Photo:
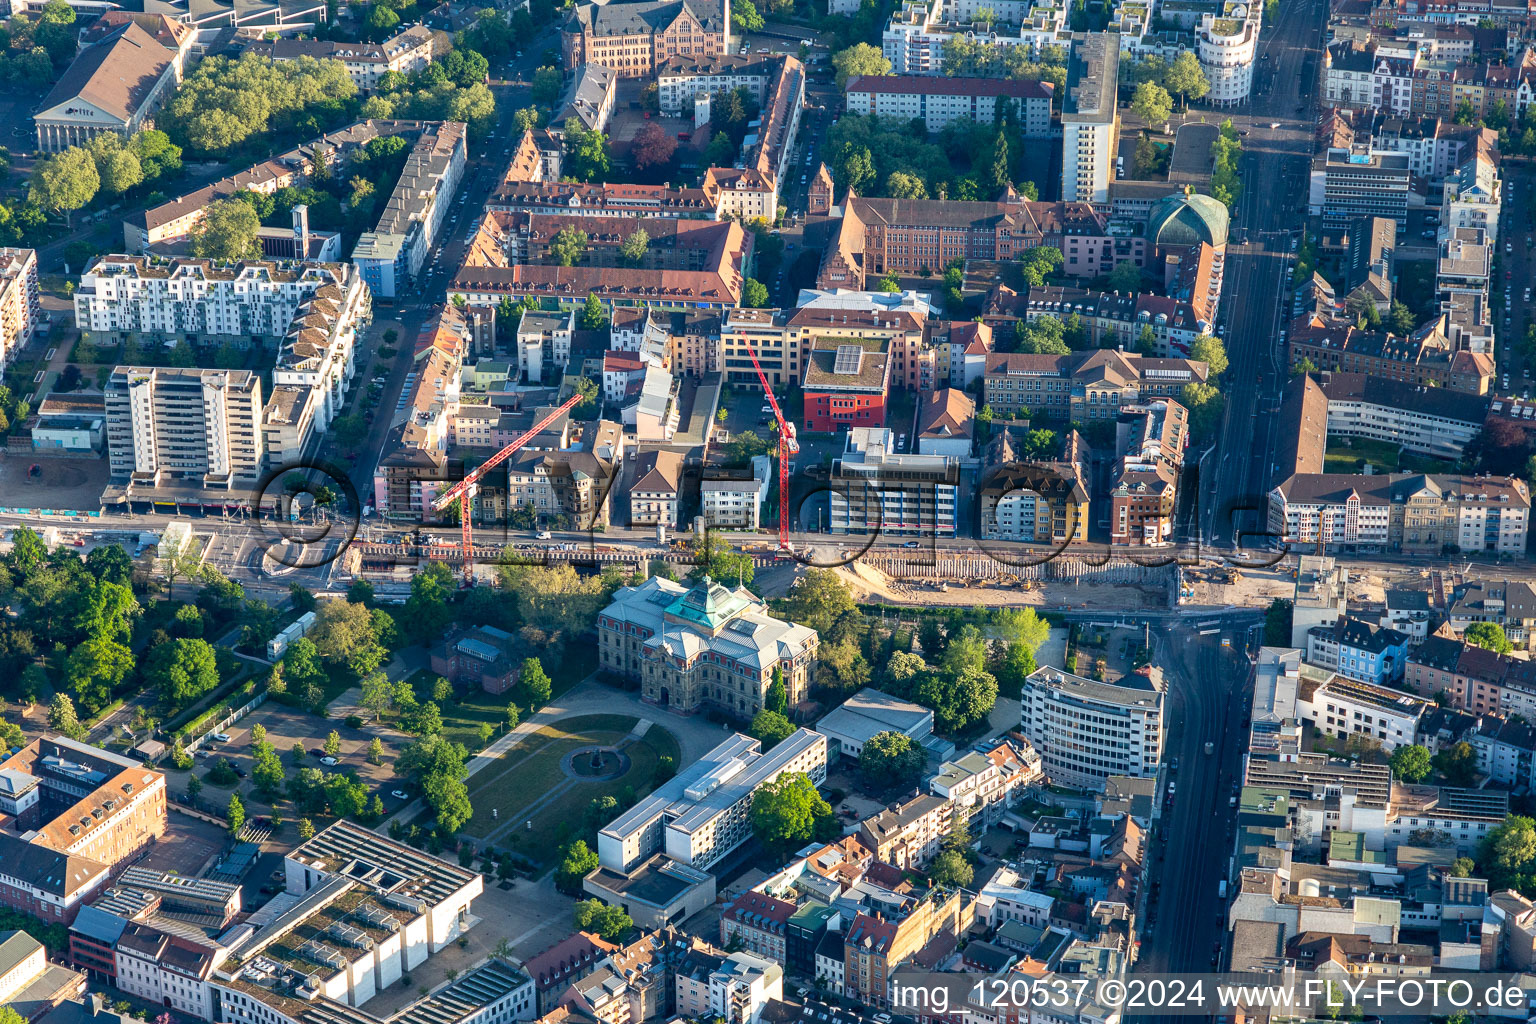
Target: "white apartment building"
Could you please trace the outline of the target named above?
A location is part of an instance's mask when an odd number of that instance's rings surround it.
[[[282,38],[256,43],[249,50],[266,59],[276,62],[291,61],[306,57],[317,60],[337,60],[344,64],[349,76],[360,91],[373,91],[387,72],[394,72],[409,75],[432,62],[432,32],[423,25],[412,25],[382,43],[354,43],[307,39]]]
[[[1145,777],[1155,775],[1162,757],[1164,688],[1157,674],[1130,674],[1117,683],[1099,682],[1047,666],[1026,677],[1021,696],[1021,730],[1039,754],[1047,781],[1072,788],[1098,790],[1110,775]]]
[[[1029,888],[1029,882],[1012,869],[1004,867],[977,893],[976,906],[977,916],[991,928],[1012,921],[1043,929],[1049,927],[1055,900],[1050,894]]]
[[[195,344],[233,343],[264,344],[286,336],[301,306],[328,284],[344,289],[354,275],[345,264],[253,261],[225,264],[198,258],[161,259],[117,254],[101,257],[87,268],[73,297],[76,325],[85,335],[106,334],[117,340],[132,332],[148,342],[170,342],[183,338]]]
[[[752,458],[752,472],[750,477],[725,479],[707,478],[700,483],[702,511],[708,527],[754,531],[760,527],[762,503],[766,500],[773,475],[773,461],[766,454]]]
[[[1023,46],[1035,57],[1045,45],[1059,45],[1059,38],[1067,23],[1065,6],[1036,5],[1033,0],[999,0],[993,4],[976,0],[903,0],[892,13],[882,34],[882,51],[896,75],[942,76],[945,44],[957,36],[994,47]],[[990,10],[990,22],[978,21],[978,17]]]
[[[1247,100],[1250,94],[1263,8],[1262,3],[1238,4],[1230,13],[1203,15],[1197,33],[1198,50],[1197,54],[1210,86],[1204,101],[1218,107],[1237,105]]]
[[[602,829],[597,840],[601,865],[624,873],[657,852],[664,852],[668,858],[705,871],[749,838],[751,833],[750,808],[755,790],[787,772],[805,773],[818,787],[826,780],[827,738],[802,727],[764,754],[758,741],[737,732]]]
[[[928,781],[931,794],[946,798],[957,808],[965,808],[983,824],[994,824],[1024,789],[1041,781],[1043,776],[1040,756],[1029,743],[1006,739],[988,751],[971,751],[941,765],[937,774]]]
[[[1378,217],[1391,218],[1401,232],[1405,228],[1412,175],[1407,154],[1373,149],[1358,144],[1349,148],[1335,147],[1328,150],[1325,157],[1313,163],[1309,191],[1309,213],[1322,216],[1325,227],[1343,227],[1356,220]]]
[[[542,384],[545,364],[562,367],[569,361],[576,316],[576,311],[553,313],[524,310],[516,331],[517,371],[528,384]]]
[[[182,482],[196,487],[228,489],[258,481],[267,463],[261,425],[264,406],[259,375],[243,370],[117,366],[105,387],[106,437],[111,479],[153,486]]]
[[[778,964],[749,952],[734,952],[715,963],[697,963],[693,957],[687,958],[675,976],[675,1010],[680,1017],[688,1019],[710,1019],[730,1021],[734,1024],[757,1024],[767,1003],[783,999],[783,968]],[[696,959],[713,961],[718,959],[705,953]]]
[[[1091,33],[1083,36],[1072,50],[1061,114],[1063,137],[1062,198],[1067,201],[1079,201],[1108,206],[1108,185],[1114,178],[1118,130],[1117,89],[1120,51],[1113,37],[1103,33]]]
[[[955,120],[968,119],[984,125],[994,124],[1000,103],[1014,103],[1023,138],[1049,138],[1051,131],[1052,86],[1048,83],[1003,79],[902,75],[883,76],[856,76],[848,81],[846,88],[847,110],[855,113],[899,118],[904,121],[923,119],[930,133],[939,131]]]
[[[675,56],[668,59],[657,68],[656,76],[658,105],[662,114],[692,116],[698,97],[705,96],[713,97],[743,88],[761,105],[765,101],[768,84],[774,73],[774,65],[761,56],[728,54],[713,58]]]
[[[40,308],[36,251],[31,249],[0,247],[0,374],[12,362],[20,348],[30,341],[39,321]]]
[[[1468,228],[1481,230],[1491,245],[1497,242],[1502,203],[1502,183],[1496,162],[1488,152],[1479,149],[1446,176],[1441,197],[1441,220],[1438,236],[1443,240],[1456,237],[1458,230]]]
[[[1414,744],[1418,723],[1423,714],[1435,706],[1432,702],[1399,691],[1338,675],[1334,675],[1320,685],[1303,683],[1298,704],[1298,715],[1328,736],[1343,738],[1357,735],[1379,743],[1384,753],[1391,753],[1397,746]]]
[[[1337,373],[1323,375],[1320,385],[1327,400],[1327,437],[1360,437],[1400,444],[1409,450],[1448,459],[1459,459],[1468,443],[1480,433],[1490,405],[1486,397],[1445,388],[1427,387],[1365,374]]]
[[[395,186],[374,230],[360,235],[351,257],[358,271],[374,293],[388,299],[404,293],[419,274],[446,218],[467,160],[467,124],[446,120],[424,130],[410,151]]]

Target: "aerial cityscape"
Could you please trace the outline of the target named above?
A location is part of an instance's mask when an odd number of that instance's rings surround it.
[[[1536,242],[1536,4],[1497,0],[9,0],[0,57],[0,677],[0,1024],[1076,1024],[1536,1020]]]

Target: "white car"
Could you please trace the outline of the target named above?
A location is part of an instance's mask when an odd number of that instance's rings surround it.
[[[323,765],[328,766],[336,766],[339,762],[338,758],[330,755],[325,755],[320,760]]]
[[[210,739],[216,742],[225,743],[229,742],[230,736],[225,733],[221,732],[210,734]]]
[[[409,794],[405,791],[397,789],[391,792],[391,796],[398,799],[409,799]]]

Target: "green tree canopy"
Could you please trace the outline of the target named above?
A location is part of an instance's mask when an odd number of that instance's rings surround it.
[[[1390,764],[1395,777],[1407,783],[1418,783],[1429,777],[1432,771],[1431,755],[1425,747],[1415,744],[1397,746],[1391,755]]]
[[[863,744],[859,759],[859,770],[867,785],[877,789],[910,789],[920,780],[927,763],[926,751],[905,734],[891,731],[878,732]]]
[[[240,260],[259,256],[260,248],[257,239],[260,223],[257,213],[250,204],[235,198],[214,201],[206,208],[203,219],[192,229],[190,248],[193,255],[214,260]]]

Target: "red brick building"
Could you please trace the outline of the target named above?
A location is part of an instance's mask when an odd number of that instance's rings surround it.
[[[1106,219],[1088,203],[1027,201],[1011,192],[999,202],[865,198],[850,193],[843,204],[843,216],[823,258],[817,287],[865,289],[887,273],[909,276],[921,275],[925,269],[938,275],[952,259],[1013,261],[1029,249],[1048,244],[1058,247],[1064,255],[1063,274],[1088,279],[1106,273],[1122,260],[1144,266],[1149,248],[1146,238],[1109,235]]]
[[[612,68],[623,78],[650,77],[661,63],[673,57],[711,58],[729,54],[729,12],[726,0],[641,0],[637,2],[596,3],[588,1],[573,9],[562,28],[562,48],[565,68],[574,68],[589,62]]]
[[[884,427],[887,396],[890,384],[890,358],[887,342],[872,339],[817,338],[808,354],[802,386],[804,397],[804,426],[807,430],[830,432],[849,427]]]

